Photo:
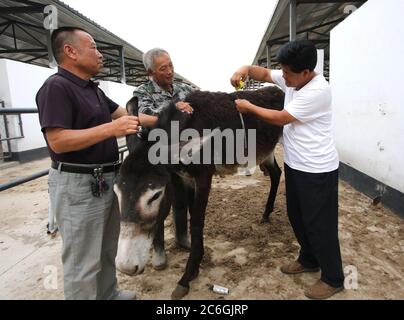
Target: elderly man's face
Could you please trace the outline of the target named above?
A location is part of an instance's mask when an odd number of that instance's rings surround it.
[[[75,42],[75,46],[77,51],[76,60],[76,64],[80,69],[84,71],[88,74],[92,76],[97,75],[100,71],[103,65],[103,57],[101,53],[97,49],[96,44],[93,38],[88,33],[81,31],[75,31],[77,39]]]
[[[154,61],[154,69],[155,70],[151,71],[151,75],[154,81],[161,87],[166,89],[172,86],[173,82],[174,74],[174,68],[171,60],[169,55],[167,54],[162,54],[158,56],[157,56]]]

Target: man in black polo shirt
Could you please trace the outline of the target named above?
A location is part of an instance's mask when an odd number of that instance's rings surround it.
[[[52,167],[49,173],[49,183],[50,205],[56,216],[63,242],[62,257],[64,272],[64,291],[66,299],[135,299],[135,293],[130,291],[118,291],[115,264],[120,224],[118,203],[112,187],[119,167],[119,152],[116,138],[138,132],[138,117],[128,116],[126,110],[108,98],[91,79],[102,69],[102,55],[97,49],[93,38],[83,29],[71,27],[64,27],[52,32],[52,48],[59,67],[58,72],[47,79],[39,91],[36,98],[41,126],[52,160]]]

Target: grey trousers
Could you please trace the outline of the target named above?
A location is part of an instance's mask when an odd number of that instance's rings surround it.
[[[110,189],[99,198],[94,197],[91,192],[91,182],[94,178],[89,174],[79,174],[62,172],[51,168],[48,181],[49,187],[50,205],[55,214],[63,242],[62,257],[64,276],[64,289],[65,299],[79,299],[84,300],[93,299],[112,299],[117,293],[117,284],[115,263],[120,227],[119,207],[117,198],[113,190],[116,173],[104,173],[104,178]]]

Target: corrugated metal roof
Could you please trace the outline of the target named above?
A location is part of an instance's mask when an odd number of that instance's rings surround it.
[[[0,3],[0,58],[5,58],[34,64],[47,67],[49,66],[47,39],[48,30],[45,29],[43,24],[44,18],[43,7],[49,5],[53,5],[57,8],[58,18],[58,27],[67,26],[75,26],[80,27],[86,30],[92,35],[104,57],[104,67],[97,77],[99,79],[121,82],[121,78],[120,47],[123,47],[125,62],[125,69],[126,83],[135,86],[139,85],[147,80],[147,76],[142,61],[142,56],[143,52],[72,8],[61,1],[55,0],[37,0],[33,1],[17,0],[2,0]],[[187,79],[176,73],[175,76],[176,80],[185,82],[195,87],[198,87]]]
[[[339,23],[346,18],[349,14],[347,9],[355,7],[358,8],[367,1],[320,0],[297,0],[297,12],[296,23],[297,39],[309,39],[316,43],[317,49],[324,49],[325,55],[324,59],[325,75],[328,78],[329,54],[329,45],[330,31]],[[278,67],[275,58],[280,47],[285,43],[289,41],[289,0],[279,0],[273,12],[269,23],[253,62],[256,65],[268,66],[267,61],[267,46],[270,46],[270,52],[271,58],[270,67],[274,68]]]

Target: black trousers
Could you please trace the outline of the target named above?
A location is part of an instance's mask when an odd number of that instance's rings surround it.
[[[308,173],[293,169],[285,163],[285,177],[287,208],[288,216],[298,242],[301,247],[298,260],[302,265],[309,268],[316,267],[320,267],[321,271],[321,280],[333,287],[338,287],[343,286],[344,279],[338,235],[338,169],[332,172],[320,173]]]

